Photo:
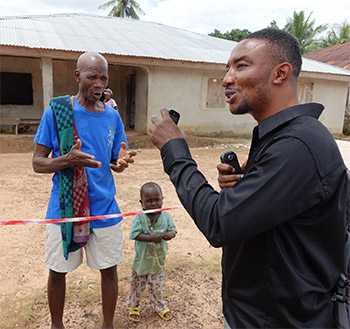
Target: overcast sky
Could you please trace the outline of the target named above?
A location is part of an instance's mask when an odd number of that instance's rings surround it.
[[[301,10],[312,11],[317,24],[331,24],[340,23],[346,20],[350,23],[350,0],[317,1],[299,0],[288,1],[274,0],[253,0],[249,1],[227,0],[138,0],[146,15],[141,16],[141,20],[153,21],[205,34],[212,32],[215,28],[224,31],[234,28],[247,29],[251,31],[266,27],[273,19],[282,27],[285,23],[287,17],[291,16],[294,10]],[[106,0],[8,0],[0,0],[0,16],[45,14],[80,12],[101,15],[106,15],[109,10],[98,10],[97,7]]]

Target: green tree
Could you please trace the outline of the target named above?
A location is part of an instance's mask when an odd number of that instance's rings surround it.
[[[315,26],[315,20],[311,18],[312,12],[307,16],[306,16],[304,11],[296,12],[295,10],[292,17],[287,20],[287,23],[283,29],[291,34],[298,39],[302,53],[304,53],[308,51],[313,50],[319,46],[319,42],[316,38],[319,34],[327,29],[327,25],[321,25]]]
[[[329,31],[328,32],[326,38],[322,40],[322,47],[326,47],[331,46],[337,44],[342,44],[346,42],[350,41],[350,24],[346,21],[345,20],[342,24],[333,26],[333,28]]]
[[[112,7],[108,15],[109,16],[123,17],[127,17],[135,19],[139,19],[138,13],[139,14],[144,14],[144,13],[139,4],[136,0],[111,0],[102,4],[97,8],[100,9],[106,9]]]
[[[251,33],[249,30],[245,29],[241,30],[242,29],[233,29],[230,31],[222,32],[216,29],[214,29],[214,32],[209,33],[209,35],[215,37],[230,40],[239,42],[240,41],[246,37]]]

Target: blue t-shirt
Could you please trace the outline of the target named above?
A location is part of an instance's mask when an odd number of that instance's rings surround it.
[[[96,160],[102,163],[102,168],[85,168],[88,182],[88,192],[90,204],[90,215],[101,215],[121,212],[115,199],[116,190],[112,173],[110,167],[110,161],[118,158],[121,142],[127,142],[126,136],[123,123],[118,112],[108,105],[103,112],[90,112],[80,105],[76,97],[74,97],[73,115],[78,134],[82,144],[81,151],[94,155]],[[35,137],[35,143],[43,145],[51,149],[53,158],[60,156],[57,132],[54,123],[54,113],[49,106],[43,115]],[[59,195],[59,173],[55,173],[52,179],[53,185],[47,211],[46,218],[50,219],[60,218]],[[115,219],[92,221],[92,228],[98,228],[107,227],[120,222],[120,217]]]

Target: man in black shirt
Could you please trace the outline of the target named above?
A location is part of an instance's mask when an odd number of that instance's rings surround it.
[[[224,315],[227,328],[335,328],[333,296],[337,280],[344,267],[346,178],[346,168],[333,137],[317,119],[323,110],[323,106],[315,103],[298,105],[297,92],[297,81],[302,61],[297,41],[288,33],[274,29],[265,29],[254,33],[239,43],[232,51],[223,83],[227,102],[232,114],[250,113],[258,123],[253,132],[251,148],[244,175],[240,180],[227,165],[218,165],[220,186],[224,187],[220,193],[216,192],[198,170],[181,131],[172,122],[166,110],[161,110],[161,118],[153,118],[152,141],[161,151],[165,171],[169,174],[182,203],[198,227],[212,245],[223,248],[222,264],[223,272],[222,292]]]

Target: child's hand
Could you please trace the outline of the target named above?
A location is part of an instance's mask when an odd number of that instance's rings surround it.
[[[162,236],[163,240],[164,240],[168,241],[172,239],[176,236],[176,233],[172,231],[168,232],[163,233],[163,238]]]
[[[150,236],[152,242],[156,243],[160,243],[161,242],[163,238],[163,234],[155,233],[151,234],[151,238]]]

